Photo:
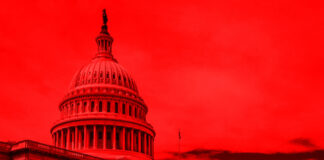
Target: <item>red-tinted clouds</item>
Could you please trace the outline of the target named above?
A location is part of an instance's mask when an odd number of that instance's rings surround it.
[[[112,1],[61,1],[15,2],[8,1],[0,3],[0,45],[1,85],[0,140],[4,141],[9,140],[32,139],[47,143],[51,143],[49,130],[53,122],[59,118],[58,104],[65,93],[75,71],[90,61],[96,50],[95,38],[100,30],[102,9],[106,7],[108,14],[108,28],[114,38],[113,53],[120,63],[132,74],[138,85],[141,95],[149,106],[148,120],[155,128],[157,133],[155,149],[156,153],[177,150],[177,132],[181,127],[182,137],[182,150],[201,148],[259,152],[298,151],[324,147],[324,130],[321,125],[324,119],[323,100],[324,79],[323,70],[323,6],[321,2],[311,1],[222,1],[189,2],[185,1]],[[297,138],[311,142],[312,147],[293,143]]]

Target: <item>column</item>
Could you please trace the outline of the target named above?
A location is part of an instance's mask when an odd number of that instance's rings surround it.
[[[76,115],[77,114],[76,110],[77,111],[76,107],[77,108],[75,100],[74,99],[72,103],[73,105],[73,111],[72,115]]]
[[[71,127],[71,147],[72,151],[74,149],[75,139],[74,141],[75,137],[75,129],[74,131]]]
[[[93,125],[93,149],[96,149],[97,147],[97,133],[96,129],[97,129],[96,125]]]
[[[102,112],[107,112],[107,101],[104,99],[100,100],[102,101]]]
[[[125,127],[122,127],[122,133],[121,140],[122,146],[121,146],[123,151],[124,149],[125,151]]]
[[[72,111],[71,113],[72,107],[72,103],[68,103],[68,117],[72,117],[70,116],[74,113]]]
[[[53,132],[53,144],[52,145],[56,146],[56,134],[57,133]]]
[[[66,149],[70,149],[70,130],[71,129],[67,128],[67,132],[66,145]]]
[[[55,145],[55,134],[52,134],[52,145]]]
[[[110,108],[111,113],[115,113],[115,101],[111,101]]]
[[[78,126],[76,126],[75,129],[74,143],[74,149],[78,149],[79,148],[78,145],[79,141],[78,140],[79,136],[78,135]]]
[[[88,143],[87,136],[88,138],[87,133],[87,127],[85,124],[84,129],[84,147],[82,148],[87,149],[88,148],[87,141]]]
[[[150,155],[151,150],[150,145],[151,143],[150,138],[151,138],[149,134],[147,139],[148,141],[147,151],[148,149],[147,154]]]
[[[58,146],[58,133],[57,132],[53,133],[55,134],[55,144],[54,144],[57,148]]]
[[[112,137],[112,148],[115,149],[116,149],[116,126],[113,126]]]
[[[99,106],[98,108],[99,104],[98,106],[99,101],[98,100],[94,100],[94,112],[98,112],[99,110]]]
[[[64,135],[63,128],[61,131],[61,140],[60,147],[63,148],[64,147],[63,142],[64,144],[64,137],[63,139]]]
[[[107,144],[106,139],[107,141],[107,132],[106,134],[107,127],[105,124],[103,127],[103,149],[106,149]]]
[[[143,146],[144,150],[144,154],[148,153],[147,152],[147,135],[148,134],[144,133],[144,135],[143,139],[144,137],[143,141],[144,145],[143,143],[144,148]]]
[[[79,135],[78,138],[79,136],[78,143],[78,149],[81,149],[82,143],[82,130],[80,130],[78,134]]]
[[[133,148],[134,140],[134,130],[132,127],[131,130],[130,137],[131,135],[130,140],[130,148],[132,152],[134,148],[134,146]]]
[[[68,117],[68,108],[69,110],[68,105],[67,103],[65,106],[65,116],[63,117]]]
[[[153,158],[154,152],[154,136],[152,136],[151,139],[151,155]]]
[[[57,131],[57,147],[60,147],[60,133],[61,132]]]
[[[141,133],[142,132],[138,131],[138,152],[141,152]]]
[[[82,103],[82,107],[84,107],[84,112],[85,113],[87,113],[88,110],[87,109],[88,101],[84,99],[83,99]],[[84,104],[86,101],[86,105],[84,106]]]
[[[75,115],[77,115],[79,111],[79,106],[78,106],[76,101],[74,101],[75,111]]]
[[[129,104],[127,103],[125,103],[125,115],[129,116]]]
[[[151,152],[153,158],[154,156],[154,137],[152,137],[152,154]]]

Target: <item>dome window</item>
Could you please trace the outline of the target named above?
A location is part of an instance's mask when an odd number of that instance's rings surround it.
[[[126,109],[125,104],[122,104],[122,113],[125,114],[126,114]]]
[[[91,112],[94,112],[94,101],[91,101]]]
[[[70,107],[70,114],[73,114],[73,104],[71,102]]]
[[[84,102],[83,105],[82,112],[85,112],[87,104],[87,102]]]
[[[118,113],[118,104],[119,103],[115,102],[115,113]]]
[[[129,107],[129,116],[132,116],[132,108],[130,104]]]
[[[99,112],[102,112],[102,101],[99,101]]]
[[[110,102],[108,100],[107,105],[107,112],[110,112]]]
[[[76,109],[76,113],[80,112],[79,111],[79,108],[80,104],[81,103],[77,102]]]

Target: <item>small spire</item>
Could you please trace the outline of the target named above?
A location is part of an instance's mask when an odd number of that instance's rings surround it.
[[[106,11],[107,10],[103,9],[103,22],[102,29],[100,33],[108,34],[107,27],[107,23],[108,19],[107,16]]]

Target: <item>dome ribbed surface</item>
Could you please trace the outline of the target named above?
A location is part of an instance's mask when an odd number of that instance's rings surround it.
[[[110,85],[114,85],[118,87],[122,87],[130,89],[138,93],[136,84],[135,83],[133,79],[122,66],[115,61],[109,58],[103,57],[99,57],[101,58],[95,58],[88,64],[83,67],[78,71],[76,73],[73,78],[69,88],[71,90],[69,91],[79,88],[96,85],[101,85],[105,84]]]

